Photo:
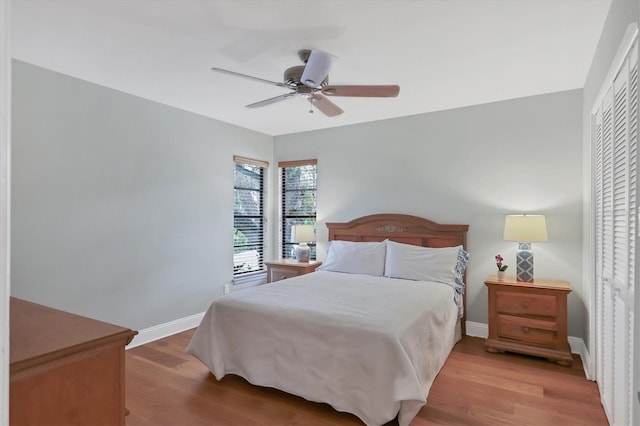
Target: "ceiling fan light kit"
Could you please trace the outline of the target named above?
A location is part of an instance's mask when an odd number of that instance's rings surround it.
[[[308,58],[304,67],[304,71],[301,78],[302,83],[309,87],[317,89],[323,86],[322,84],[325,80],[333,63],[335,56],[319,50],[312,50]]]
[[[292,92],[250,104],[245,107],[252,108],[265,106],[291,98],[296,95],[309,100],[311,106],[314,106],[328,117],[332,117],[343,113],[344,111],[323,95],[332,96],[361,97],[395,97],[399,95],[399,85],[329,85],[328,74],[336,57],[320,50],[313,50],[303,49],[298,52],[299,57],[305,65],[287,68],[284,73],[283,82],[276,82],[232,71],[220,68],[211,68],[214,71],[292,90]],[[309,112],[313,112],[313,108]]]

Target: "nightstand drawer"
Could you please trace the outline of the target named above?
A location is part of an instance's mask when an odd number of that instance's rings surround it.
[[[317,261],[307,262],[298,262],[292,259],[285,259],[283,260],[269,261],[265,263],[267,267],[267,281],[269,283],[313,272],[323,263]]]
[[[270,282],[274,282],[285,279],[300,275],[299,271],[287,269],[274,268],[270,270]]]
[[[496,291],[497,301],[497,312],[517,315],[530,315],[555,317],[557,313],[557,299],[554,295],[534,294],[528,293],[528,294],[502,290]]]
[[[535,320],[530,318],[526,318],[507,315],[498,315],[498,328],[497,326],[498,337],[518,340],[552,347],[556,345],[557,341],[557,325],[554,321]]]

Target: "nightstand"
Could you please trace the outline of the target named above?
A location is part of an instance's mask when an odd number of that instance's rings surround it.
[[[489,352],[508,351],[544,357],[561,365],[570,366],[573,361],[568,341],[567,328],[567,296],[571,291],[570,284],[566,281],[537,279],[532,282],[518,282],[515,277],[507,277],[500,282],[495,275],[490,277],[484,282],[488,289],[489,335],[485,342],[485,350]]]
[[[292,277],[306,274],[314,271],[323,263],[318,261],[304,262],[299,262],[294,259],[283,259],[285,260],[269,261],[264,263],[267,265],[267,282],[269,283]]]

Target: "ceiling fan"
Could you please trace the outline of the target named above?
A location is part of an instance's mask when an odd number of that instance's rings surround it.
[[[314,106],[327,116],[332,117],[343,113],[342,109],[325,97],[328,96],[369,97],[396,97],[400,89],[398,85],[328,85],[328,74],[335,56],[319,50],[311,50],[303,49],[298,52],[299,57],[305,65],[291,67],[285,70],[283,82],[276,82],[220,68],[211,68],[214,71],[263,83],[280,87],[291,90],[291,92],[247,105],[247,109],[265,106],[291,98],[297,95],[309,100],[311,107],[309,112],[313,112]]]

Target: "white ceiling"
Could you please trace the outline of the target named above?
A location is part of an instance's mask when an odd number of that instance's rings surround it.
[[[611,0],[230,0],[13,0],[12,5],[12,57],[104,86],[271,135],[278,135],[422,113],[583,87]],[[244,105],[286,93],[286,89],[212,72],[213,66],[280,82],[285,68],[301,64],[296,53],[301,48],[321,49],[338,56],[330,73],[331,84],[400,84],[401,90],[397,99],[332,97],[346,113],[330,119],[319,112],[308,114],[309,103],[298,97],[260,108],[248,109]]]

